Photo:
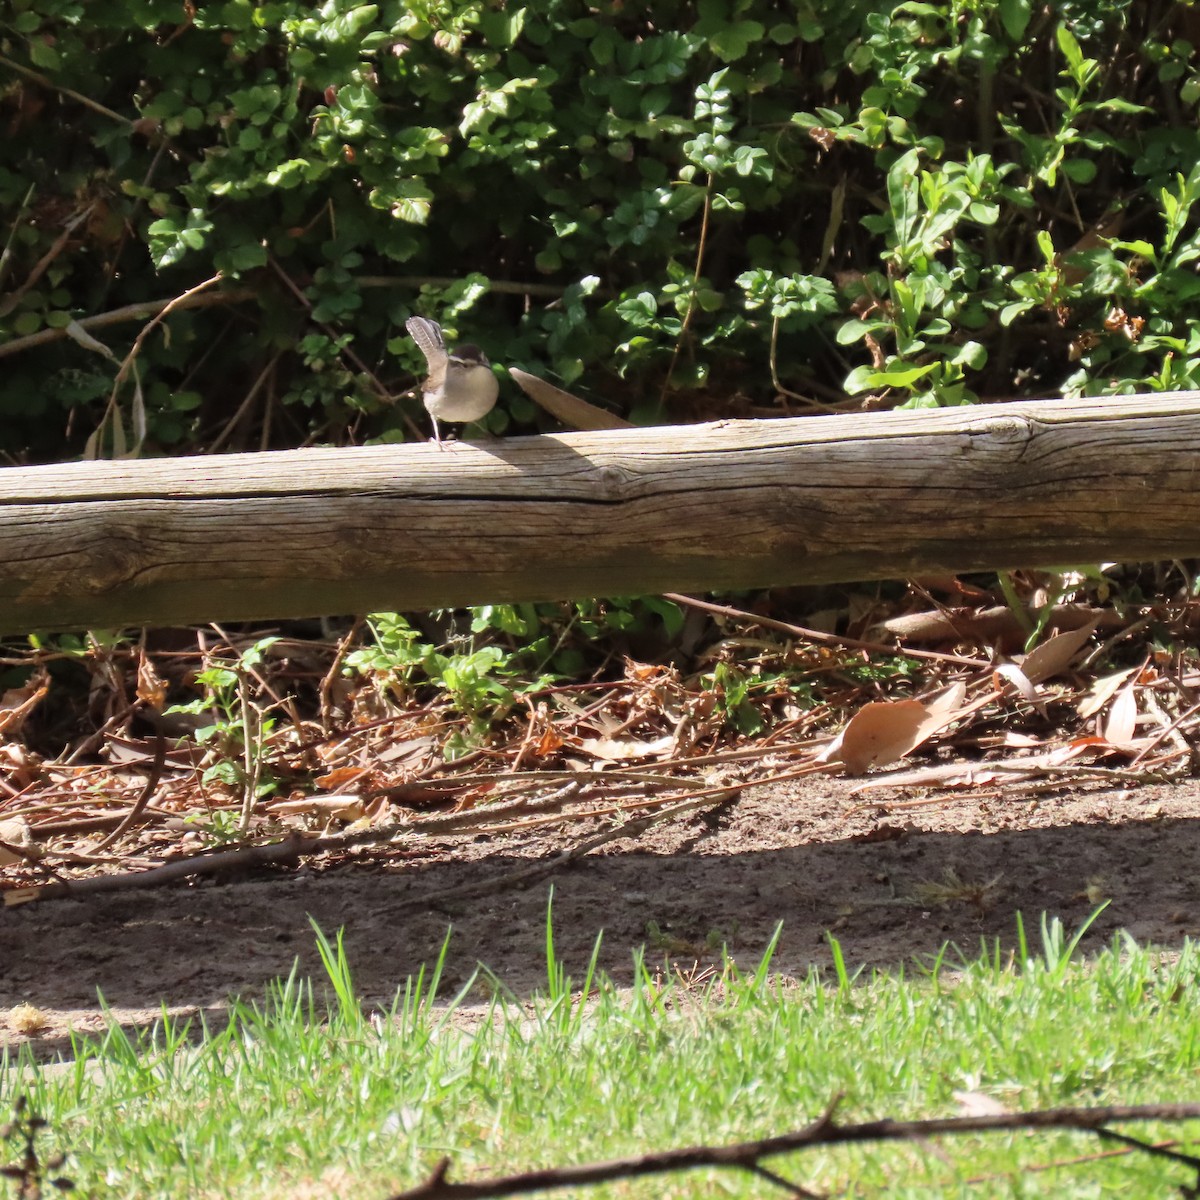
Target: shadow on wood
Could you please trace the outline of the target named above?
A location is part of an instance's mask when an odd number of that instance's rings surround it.
[[[1200,554],[1200,396],[1182,393],[1097,400],[1028,402],[949,410],[754,421],[538,436],[446,446],[412,445],[13,468],[0,472],[0,629],[6,632],[343,614],[513,601],[801,584],[1075,562],[1152,560]]]

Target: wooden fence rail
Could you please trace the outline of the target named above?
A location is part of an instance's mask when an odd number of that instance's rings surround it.
[[[437,447],[420,445],[58,465],[0,470],[0,632],[292,617],[526,600],[846,581],[935,572],[1200,555],[1200,394],[1179,393],[1098,400],[1025,402],[949,410],[703,424],[528,437]]]

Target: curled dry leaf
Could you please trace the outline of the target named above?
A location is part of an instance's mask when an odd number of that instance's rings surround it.
[[[139,649],[137,664],[137,673],[136,694],[138,699],[152,708],[155,712],[160,712],[165,704],[167,688],[165,683],[146,654],[144,647]]]
[[[578,745],[578,749],[597,758],[609,761],[621,761],[669,756],[675,749],[675,740],[673,736],[665,736],[646,741],[628,738],[602,737],[581,741]]]
[[[1022,672],[1035,685],[1064,671],[1091,635],[1099,623],[1099,618],[1094,618],[1082,627],[1052,637],[1043,642],[1023,658],[1020,664]]]
[[[37,854],[37,845],[28,824],[22,817],[12,817],[0,821],[0,867],[26,862]]]
[[[10,733],[15,732],[46,695],[49,689],[49,674],[44,668],[34,673],[24,687],[6,690],[0,698],[0,732]]]
[[[1040,701],[1036,687],[1020,667],[1015,664],[1008,663],[998,665],[995,669],[995,673],[1011,684],[1025,700],[1034,705],[1038,705]]]
[[[1116,696],[1104,724],[1103,734],[1106,741],[1116,747],[1131,748],[1134,742],[1138,712],[1135,684],[1129,683]]]
[[[871,767],[884,765],[903,757],[956,719],[965,697],[965,688],[960,682],[929,702],[913,700],[869,703],[857,712],[834,743],[822,757],[830,761],[840,761],[851,775],[862,774]]]
[[[282,800],[271,803],[268,807],[273,814],[283,817],[292,816],[314,816],[326,820],[355,821],[365,815],[366,811],[362,797],[352,794],[343,794],[324,797],[307,797],[297,800]]]
[[[559,750],[564,744],[563,738],[553,726],[547,724],[534,746],[534,752],[537,757],[545,757]]]
[[[1133,667],[1096,679],[1087,690],[1076,706],[1079,717],[1086,720],[1102,710],[1130,676],[1140,668]]]

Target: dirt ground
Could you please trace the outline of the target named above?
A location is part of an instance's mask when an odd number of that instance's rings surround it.
[[[670,959],[681,968],[718,961],[709,946],[722,940],[740,966],[755,966],[779,921],[784,926],[774,968],[791,974],[831,963],[825,932],[834,931],[851,966],[898,968],[951,942],[974,956],[983,937],[1014,945],[1018,910],[1036,943],[1039,914],[1059,915],[1072,930],[1104,899],[1112,900],[1083,943],[1095,950],[1119,929],[1168,948],[1199,934],[1200,784],[1194,781],[1122,791],[1067,791],[1037,801],[992,799],[881,812],[879,794],[854,798],[850,784],[820,778],[800,786],[751,789],[725,809],[652,830],[636,841],[617,842],[523,889],[511,887],[480,898],[431,902],[425,898],[507,873],[571,845],[590,831],[573,827],[568,836],[504,837],[440,847],[432,843],[392,866],[357,860],[172,888],[49,901],[0,910],[0,1031],[11,1047],[31,1039],[39,1057],[68,1052],[67,1032],[102,1028],[98,992],[114,1016],[129,1027],[150,1024],[162,1011],[219,1013],[232,995],[252,997],[299,961],[303,974],[322,977],[309,917],[331,935],[341,926],[359,993],[368,1001],[386,1003],[408,975],[435,959],[449,926],[452,931],[445,996],[483,962],[519,996],[543,982],[545,911],[551,886],[557,951],[572,975],[581,975],[597,935],[603,930],[602,967],[619,982],[630,979],[633,950],[643,944],[655,964]],[[42,1011],[47,1025],[28,1037],[10,1009],[24,1001]],[[936,892],[955,876],[963,885]]]

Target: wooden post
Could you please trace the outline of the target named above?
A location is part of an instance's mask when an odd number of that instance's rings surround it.
[[[923,573],[1200,555],[1200,394],[1179,393],[1098,400],[1027,402],[946,410],[705,424],[516,438],[446,446],[419,445],[57,465],[0,470],[0,630],[7,632],[341,614],[511,601],[848,581]]]

